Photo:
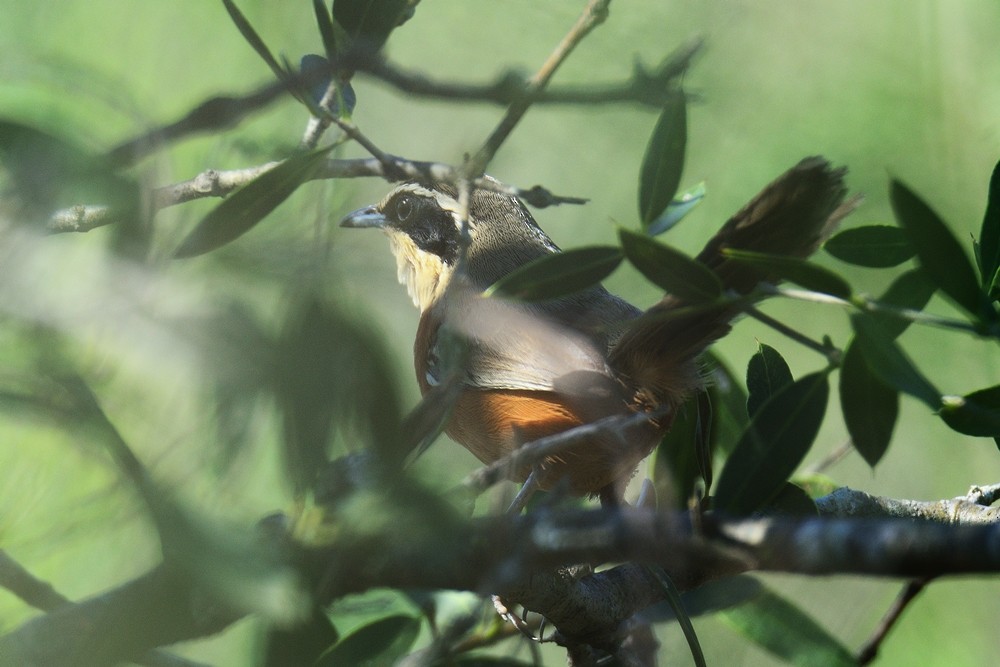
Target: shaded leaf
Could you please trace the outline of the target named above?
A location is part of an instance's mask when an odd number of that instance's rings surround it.
[[[618,231],[625,256],[646,278],[658,286],[678,297],[693,304],[716,301],[722,295],[722,284],[718,277],[704,264],[667,245],[661,243],[644,234],[636,233],[623,228]]]
[[[707,434],[709,425],[702,422],[703,415],[697,400],[686,402],[678,408],[673,422],[669,430],[662,439],[655,452],[652,469],[652,479],[657,492],[657,496],[663,503],[668,499],[674,500],[674,507],[681,510],[688,508],[688,500],[693,496],[697,480],[703,476],[697,453],[698,442],[703,440]]]
[[[750,514],[769,502],[778,492],[803,459],[817,434],[825,413],[829,390],[826,370],[805,376],[786,386],[768,400],[754,417],[734,450],[725,463],[716,488],[715,506],[718,510],[732,514]]]
[[[463,654],[457,657],[451,658],[449,664],[457,665],[455,667],[537,667],[534,663],[523,662],[510,657],[490,656],[484,656],[472,654]]]
[[[833,666],[852,666],[857,664],[851,653],[812,618],[793,604],[762,586],[757,596],[742,605],[722,611],[719,617],[732,628],[776,656],[792,664],[807,667],[816,665]]]
[[[262,174],[232,194],[203,218],[189,234],[175,253],[176,258],[193,257],[211,251],[236,239],[251,229],[289,197],[303,183],[309,180],[323,164],[332,146],[296,155]]]
[[[701,356],[707,363],[707,376],[708,386],[707,391],[712,408],[712,426],[710,434],[710,445],[711,451],[731,452],[750,421],[746,409],[748,399],[741,380],[710,350]]]
[[[639,205],[640,219],[645,229],[650,227],[664,212],[675,196],[679,185],[684,162],[687,130],[686,109],[686,95],[680,90],[675,94],[670,96],[658,120],[646,149],[640,173],[639,192]]]
[[[407,653],[415,640],[420,628],[420,619],[410,616],[397,615],[383,618],[358,629],[346,636],[314,663],[316,667],[342,667],[348,665],[355,667],[388,667],[394,664],[397,659]]]
[[[748,396],[746,404],[746,412],[752,418],[764,403],[780,390],[793,382],[793,376],[786,362],[774,348],[762,343],[758,343],[758,352],[752,356],[748,364],[746,383],[748,390]]]
[[[852,295],[852,289],[845,279],[836,273],[805,260],[793,257],[774,255],[726,247],[722,252],[725,256],[766,271],[782,279],[787,280],[807,289],[847,299]]]
[[[799,486],[790,482],[786,482],[768,504],[764,511],[768,515],[775,514],[789,516],[819,516],[818,509],[807,492]]]
[[[961,246],[936,213],[921,199],[906,186],[897,180],[892,180],[890,197],[893,210],[901,226],[905,228],[915,248],[920,263],[932,281],[957,304],[977,318],[984,315],[984,296],[971,264]]]
[[[703,200],[706,194],[705,182],[703,181],[676,196],[667,207],[663,214],[651,222],[646,230],[649,235],[654,236],[661,234],[671,229]]]
[[[984,437],[1000,437],[1000,384],[961,396],[944,396],[939,414],[950,428],[966,435]]]
[[[856,339],[848,345],[841,362],[839,391],[843,416],[854,446],[868,464],[874,468],[887,450],[899,412],[899,396],[896,390],[882,381],[871,369]]]
[[[364,41],[372,48],[381,48],[393,29],[400,25],[412,15],[413,9],[409,0],[334,0],[332,8],[333,17],[337,23],[350,37],[353,41]]]
[[[265,640],[263,663],[264,667],[286,667],[292,665],[313,665],[319,657],[338,640],[338,633],[330,620],[322,609],[314,608],[310,617],[306,622],[291,628],[274,627],[268,630]]]
[[[827,240],[823,247],[827,252],[842,261],[855,265],[873,268],[884,268],[896,266],[915,256],[915,251],[906,234],[901,228],[887,225],[872,225],[846,229]]]
[[[756,597],[760,592],[762,585],[755,577],[744,575],[737,575],[708,582],[692,590],[682,593],[681,597],[688,615],[692,618],[710,614],[742,604]],[[644,612],[644,616],[648,616],[653,622],[676,621],[673,611],[666,602],[654,605]]]
[[[995,298],[1000,287],[1000,162],[998,162],[993,171],[990,179],[988,201],[981,228],[979,243],[979,253],[981,265],[982,283],[985,291]]]
[[[591,287],[599,283],[614,271],[622,261],[622,253],[618,248],[611,246],[592,246],[571,249],[564,252],[547,255],[532,261],[504,277],[484,292],[486,296],[505,296],[528,301],[556,298]]]
[[[667,603],[671,608],[677,621],[681,627],[691,653],[693,661],[697,667],[706,667],[706,660],[690,618],[681,599],[681,595],[676,586],[661,567],[653,565],[646,568],[656,578],[665,594]]]
[[[922,401],[935,411],[940,407],[941,394],[904,354],[877,319],[859,314],[851,317],[856,336],[853,344],[858,345],[870,370],[885,384]]]
[[[899,276],[877,301],[898,307],[918,311],[923,310],[937,289],[936,285],[930,280],[922,269],[914,269]],[[908,328],[912,321],[901,317],[887,317],[880,318],[880,325],[885,333],[891,338],[896,338]]]
[[[327,9],[325,0],[313,0],[314,12],[327,59],[334,60],[338,54],[337,43],[331,12]]]

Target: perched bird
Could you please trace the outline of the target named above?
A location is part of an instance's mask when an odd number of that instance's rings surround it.
[[[445,431],[484,463],[493,463],[526,443],[607,417],[649,413],[650,420],[631,420],[629,429],[605,429],[532,467],[508,470],[508,477],[545,490],[559,484],[575,495],[598,494],[604,502],[616,501],[641,460],[650,453],[671,424],[676,407],[705,385],[697,358],[714,341],[725,334],[740,310],[734,305],[681,310],[686,302],[669,293],[644,313],[600,286],[538,303],[519,303],[481,295],[495,282],[532,260],[560,251],[517,198],[481,189],[474,190],[469,204],[467,224],[463,224],[456,189],[446,184],[409,182],[396,187],[380,203],[350,213],[340,224],[346,227],[383,229],[398,263],[398,276],[421,313],[414,346],[414,362],[421,393],[426,394],[456,372],[461,386]],[[823,158],[806,158],[773,182],[721,227],[696,258],[717,273],[726,291],[746,296],[762,281],[775,281],[777,277],[724,256],[723,249],[734,248],[801,258],[813,253],[857,202],[845,200],[844,169],[833,169]]]

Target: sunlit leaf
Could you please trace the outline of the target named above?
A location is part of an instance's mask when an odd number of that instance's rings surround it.
[[[760,253],[732,248],[727,248],[722,251],[725,256],[766,271],[782,279],[787,280],[807,289],[843,298],[850,298],[852,289],[845,279],[834,272],[802,259],[792,257]]]
[[[332,147],[325,147],[294,156],[262,174],[232,194],[203,218],[189,234],[175,253],[176,258],[187,258],[203,254],[229,243],[247,232],[295,192],[299,186],[310,179],[322,165]]]
[[[725,463],[716,488],[715,506],[719,511],[740,515],[749,514],[763,506],[776,495],[807,453],[818,432],[825,413],[829,390],[826,370],[805,376],[786,386],[768,400],[754,417],[740,441]]]
[[[984,296],[971,264],[961,246],[937,214],[919,197],[898,180],[892,180],[890,198],[895,215],[901,226],[905,228],[915,248],[920,263],[932,281],[957,304],[977,318],[984,315]]]
[[[915,256],[915,250],[904,232],[901,228],[887,225],[873,225],[847,229],[830,238],[823,246],[826,251],[842,261],[856,265],[874,268],[884,268],[896,266]]]
[[[899,276],[878,300],[879,302],[910,310],[918,311],[923,310],[937,289],[936,285],[930,280],[922,269],[914,269]],[[891,338],[896,338],[908,328],[912,321],[901,317],[894,317],[886,316],[879,321],[884,332]]]
[[[661,234],[671,229],[679,222],[704,199],[706,192],[705,182],[703,181],[679,194],[670,202],[665,211],[648,226],[647,233],[652,236]]]
[[[753,417],[765,402],[787,385],[793,383],[793,376],[786,362],[774,348],[759,342],[757,353],[752,356],[748,364],[746,383],[748,390],[748,396],[746,406],[748,416]]]
[[[677,250],[655,240],[644,234],[637,233],[621,228],[619,234],[625,256],[646,278],[658,286],[678,297],[693,304],[710,302],[718,299],[722,292],[722,285],[718,277],[705,265]]]
[[[933,410],[937,410],[941,403],[941,394],[905,355],[877,319],[860,315],[852,316],[852,323],[856,333],[855,343],[863,355],[869,369],[885,384],[922,401]]]
[[[988,201],[981,228],[979,243],[979,253],[981,261],[982,281],[985,290],[993,297],[997,297],[997,291],[1000,287],[1000,161],[993,170],[989,186]]]
[[[596,285],[613,272],[622,261],[622,253],[618,248],[611,246],[592,246],[571,249],[564,252],[547,255],[532,261],[506,276],[489,288],[484,294],[510,297],[528,301],[549,299],[573,293]]]
[[[844,420],[855,448],[870,466],[874,467],[883,456],[889,444],[899,412],[899,396],[896,390],[882,381],[871,369],[857,342],[853,340],[847,347],[841,364],[839,391]]]
[[[1000,385],[980,390],[962,396],[944,396],[939,414],[948,426],[954,430],[967,435],[983,437],[1000,437]]]
[[[780,596],[762,587],[757,596],[744,604],[720,612],[720,618],[739,633],[788,663],[805,667],[821,665],[832,667],[857,665],[856,661],[850,652],[835,638],[807,614]]]
[[[410,616],[397,615],[383,618],[358,629],[346,636],[314,663],[315,667],[342,667],[348,665],[355,667],[387,667],[394,664],[396,660],[407,653],[415,640],[420,628],[420,619]]]
[[[646,229],[653,224],[667,208],[675,196],[679,185],[684,162],[687,130],[686,109],[686,97],[682,91],[677,91],[676,95],[671,95],[658,120],[646,149],[641,169],[639,188],[639,203],[640,219]]]

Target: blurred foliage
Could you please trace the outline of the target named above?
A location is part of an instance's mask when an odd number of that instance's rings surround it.
[[[100,592],[156,564],[159,546],[202,575],[228,603],[266,618],[180,649],[183,654],[224,665],[315,660],[320,664],[385,664],[422,643],[422,621],[412,607],[311,608],[298,580],[245,527],[272,510],[307,507],[329,460],[374,448],[380,470],[343,472],[342,486],[392,480],[410,442],[403,415],[417,400],[406,359],[415,320],[379,239],[343,238],[330,224],[353,202],[376,200],[385,183],[309,182],[324,155],[365,156],[354,144],[294,153],[317,94],[296,89],[294,60],[322,68],[359,41],[437,79],[478,80],[540,63],[581,8],[576,0],[560,0],[541,10],[532,2],[380,2],[290,3],[186,1],[153,5],[107,1],[5,6],[0,41],[7,57],[0,66],[0,410],[0,546],[72,599]],[[996,451],[966,437],[1000,437],[1000,357],[996,353],[1000,288],[1000,66],[993,55],[1000,19],[996,6],[925,3],[696,3],[622,3],[561,70],[560,83],[629,77],[632,52],[656,62],[669,45],[705,33],[710,47],[658,120],[649,110],[615,107],[534,109],[490,168],[506,181],[587,195],[591,206],[547,211],[540,223],[573,252],[496,287],[514,296],[546,298],[602,280],[637,304],[653,302],[665,288],[709,305],[722,298],[715,276],[688,255],[758,188],[803,155],[821,153],[852,170],[852,183],[869,201],[826,246],[829,256],[803,263],[745,254],[741,257],[814,292],[842,297],[852,313],[792,300],[767,305],[777,317],[842,351],[839,363],[791,344],[756,322],[742,323],[716,354],[748,370],[744,379],[716,360],[710,390],[685,408],[655,458],[654,479],[669,501],[686,508],[689,495],[711,492],[719,506],[737,513],[795,505],[791,474],[850,434],[860,455],[832,473],[837,482],[887,495],[945,498],[1000,475]],[[723,622],[783,660],[832,662],[863,640],[886,604],[888,588],[872,582],[810,596],[781,579],[782,596],[765,588],[718,604]],[[334,67],[336,114],[352,115],[385,150],[417,159],[461,160],[499,117],[498,108],[414,100]],[[975,604],[983,619],[998,611],[995,581],[972,591],[942,583],[932,603],[917,604],[883,648],[884,664],[986,664],[996,650],[990,624],[961,623],[942,644],[945,622]],[[192,136],[129,166],[107,159],[120,141],[175,121],[214,95],[242,95],[267,82],[270,71],[298,94],[252,114],[231,130]],[[240,168],[278,158],[288,160],[223,201],[201,200],[151,214],[150,190],[213,169]],[[144,489],[132,472],[115,468],[52,373],[70,368],[156,486]],[[55,208],[95,203],[115,209],[120,223],[82,236],[45,237],[44,225]],[[421,481],[440,492],[473,466],[472,458],[443,442],[412,468]],[[697,624],[710,663],[730,662],[734,644],[706,618]],[[33,613],[10,596],[0,595],[0,626],[12,629]],[[524,664],[471,653],[457,664]],[[666,631],[664,655],[681,655],[679,633]],[[837,372],[840,404],[827,406],[829,376]],[[354,506],[347,520],[391,523]],[[768,663],[775,658],[751,651],[743,663]],[[650,237],[670,230],[670,245]]]

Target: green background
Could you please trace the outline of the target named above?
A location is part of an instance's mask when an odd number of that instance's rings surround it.
[[[613,3],[610,19],[581,44],[554,82],[589,83],[627,79],[635,59],[651,64],[691,37],[704,36],[707,47],[684,82],[694,99],[689,114],[688,157],[682,188],[706,180],[709,197],[667,240],[693,253],[715,228],[772,178],[807,155],[819,154],[850,168],[849,186],[867,200],[845,225],[890,223],[888,178],[899,177],[930,202],[963,241],[979,229],[990,170],[1000,156],[1000,4],[981,1],[717,2],[651,0]],[[307,185],[257,229],[216,256],[171,265],[165,257],[214,202],[203,201],[161,212],[156,223],[160,278],[139,288],[101,260],[108,230],[50,239],[32,284],[36,308],[69,312],[60,322],[78,341],[75,352],[94,377],[107,410],[158,477],[177,485],[185,499],[216,515],[249,522],[290,502],[278,472],[277,429],[267,404],[254,413],[252,436],[235,466],[219,476],[205,395],[194,390],[198,361],[143,328],[160,315],[191,312],[226,295],[236,295],[264,315],[281,312],[286,293],[276,285],[313,261],[322,247],[331,293],[378,323],[399,366],[410,403],[417,399],[408,354],[418,315],[395,280],[395,265],[380,236],[337,229],[334,223],[347,211],[381,198],[388,186],[370,179]],[[220,2],[193,0],[160,3],[114,0],[27,3],[0,0],[0,115],[43,125],[98,151],[153,125],[171,122],[212,94],[246,92],[268,80],[269,72],[232,26]],[[0,425],[0,546],[72,599],[96,593],[144,571],[157,561],[157,543],[135,497],[101,454],[36,421],[4,418]],[[657,113],[648,109],[609,104],[588,108],[534,107],[489,168],[493,176],[527,188],[539,182],[557,193],[590,197],[589,205],[538,211],[538,222],[563,246],[614,242],[616,225],[637,226],[636,186],[639,164]],[[486,81],[511,68],[531,73],[580,13],[582,1],[426,1],[389,42],[392,61],[445,80]],[[854,454],[829,471],[836,482],[881,495],[928,500],[964,495],[969,485],[1000,480],[1000,459],[992,442],[957,435],[906,397],[890,452],[873,472]],[[1000,648],[993,621],[1000,612],[997,580],[972,577],[935,582],[912,606],[884,645],[878,665],[968,665],[992,663]],[[380,83],[358,77],[355,121],[384,150],[416,159],[456,162],[479,145],[503,112],[497,106],[448,104],[407,98]],[[307,118],[300,107],[285,101],[221,136],[199,136],[142,163],[136,173],[153,186],[187,179],[207,168],[239,168],[270,160],[298,143]],[[767,579],[851,647],[860,647],[900,587],[898,582],[770,575]],[[963,393],[1000,382],[1000,357],[991,343],[915,326],[900,342],[945,392]],[[321,49],[309,2],[241,1],[240,6],[271,47],[293,60]],[[782,350],[796,376],[821,368],[823,359],[747,320],[716,348],[738,373],[761,340]],[[770,664],[774,660],[711,618],[695,620],[710,664]],[[812,334],[846,341],[848,320],[836,307],[774,302],[765,309]],[[184,647],[181,653],[220,664],[246,664],[254,653],[254,621],[244,621],[217,638]],[[444,485],[456,482],[476,464],[463,450],[444,440],[432,448],[419,469]],[[618,270],[607,286],[639,305],[650,304],[659,294],[629,270]],[[807,466],[846,440],[845,430],[834,404]],[[150,298],[146,318],[119,318],[112,296],[138,290]],[[0,590],[0,630],[11,629],[32,613]],[[879,271],[850,273],[855,287],[878,295],[888,282]],[[683,665],[684,641],[674,627],[658,632],[666,653]],[[17,344],[0,333],[0,365],[16,369],[22,359]],[[256,265],[254,281],[237,280],[233,265]],[[930,309],[946,315],[954,311],[937,298]],[[363,156],[359,148],[346,147],[343,156]],[[827,255],[818,261],[842,269]]]

